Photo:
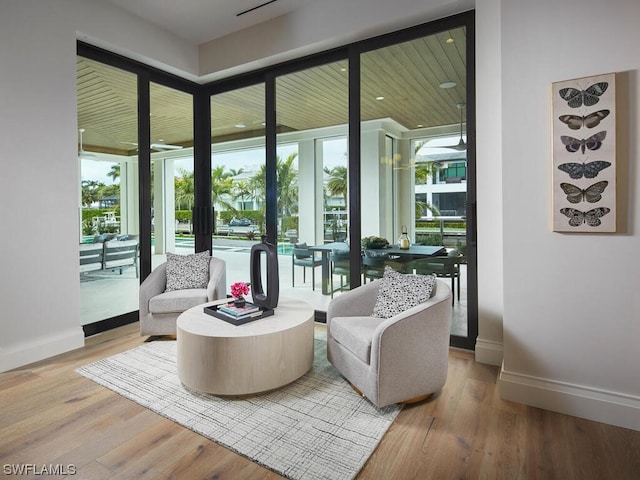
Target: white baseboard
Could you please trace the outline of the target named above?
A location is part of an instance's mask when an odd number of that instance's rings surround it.
[[[502,343],[488,340],[483,340],[477,337],[475,348],[475,358],[476,362],[490,365],[501,366],[503,361],[503,347]]]
[[[4,372],[16,368],[41,360],[84,346],[84,335],[82,327],[78,327],[29,340],[5,347],[0,348],[0,372]]]
[[[503,369],[500,375],[499,386],[502,399],[521,403],[531,406],[587,419],[621,427],[640,431],[640,397],[582,386],[505,371]]]

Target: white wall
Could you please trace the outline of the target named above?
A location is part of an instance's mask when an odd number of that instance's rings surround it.
[[[199,80],[199,58],[197,46],[183,39],[173,35],[119,9],[104,1],[98,0],[47,0],[47,2],[57,5],[58,11],[64,11],[67,19],[72,22],[78,39],[85,42],[145,63],[194,81]],[[28,2],[40,5],[45,2],[28,0]]]
[[[80,320],[80,290],[78,274],[78,240],[79,178],[77,153],[76,98],[76,32],[83,31],[101,37],[108,43],[118,43],[121,49],[156,55],[164,63],[197,72],[197,48],[128,15],[93,0],[1,0],[0,10],[0,131],[2,148],[0,182],[0,309],[0,372],[82,346],[85,341]]]
[[[478,285],[479,310],[478,329],[478,337],[476,343],[476,361],[501,366],[503,354],[502,318],[503,302],[503,226],[502,163],[502,111],[501,8],[501,0],[478,0],[476,7],[476,107],[477,201]]]
[[[325,0],[306,3],[303,8],[255,26],[214,40],[200,46],[201,76],[210,80],[244,72],[323,50],[344,45],[348,43],[415,25],[472,9],[474,4],[473,0],[399,0],[392,2],[385,0]]]
[[[509,0],[502,3],[502,169],[503,181],[504,238],[504,360],[501,377],[501,387],[504,398],[640,430],[640,349],[637,342],[640,337],[640,258],[638,254],[640,214],[636,192],[640,183],[640,171],[637,166],[638,146],[638,79],[640,32],[636,23],[640,15],[640,3],[626,0],[539,1]],[[551,231],[551,82],[610,72],[623,72],[617,91],[622,100],[619,112],[618,179],[624,229],[617,234],[560,234]]]
[[[75,39],[72,27],[63,13],[56,10],[54,3],[26,2],[1,2],[0,11],[0,129],[2,147],[0,185],[1,234],[0,245],[2,325],[0,339],[0,371],[81,346],[84,340],[79,318],[78,243],[78,168],[76,140],[75,85]]]

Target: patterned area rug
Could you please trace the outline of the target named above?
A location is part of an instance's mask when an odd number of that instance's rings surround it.
[[[188,391],[179,381],[176,371],[176,341],[151,342],[122,353],[79,368],[76,372],[266,467],[285,477],[292,479],[351,479],[359,472],[401,409],[397,404],[379,410],[357,394],[326,359],[326,341],[316,337],[314,363],[312,369],[297,381],[276,391],[248,397],[224,398]]]

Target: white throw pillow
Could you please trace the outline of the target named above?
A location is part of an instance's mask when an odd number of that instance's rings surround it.
[[[373,312],[373,316],[381,318],[390,318],[410,308],[425,302],[429,299],[436,280],[435,275],[424,275],[404,274],[397,272],[388,266],[385,266],[384,274],[380,284]]]
[[[194,253],[196,254],[181,255],[170,253],[166,254],[167,260],[166,275],[167,279],[165,291],[199,288],[206,288],[209,280],[209,274],[210,256],[209,251]]]

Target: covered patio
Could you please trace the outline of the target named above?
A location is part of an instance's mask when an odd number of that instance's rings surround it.
[[[135,268],[125,268],[122,273],[106,271],[81,274],[81,317],[83,326],[128,312],[138,310],[138,295],[139,279],[135,277]],[[302,267],[295,267],[296,286],[292,287],[292,266],[291,245],[281,244],[279,250],[280,295],[304,300],[310,303],[316,311],[325,312],[332,296],[322,294],[320,282],[320,267],[316,267],[316,287],[312,289],[310,271],[307,271],[306,282],[302,282]],[[249,268],[250,242],[229,240],[224,244],[214,246],[213,254],[227,262],[227,284],[237,281],[249,281]],[[461,290],[454,303],[452,323],[452,333],[456,335],[466,335],[467,321],[467,309],[466,264],[461,266]],[[186,241],[177,243],[176,253],[193,253],[193,245]],[[165,255],[153,254],[153,268],[165,261]],[[339,276],[335,276],[336,285],[340,284]],[[340,295],[339,291],[334,295]]]

